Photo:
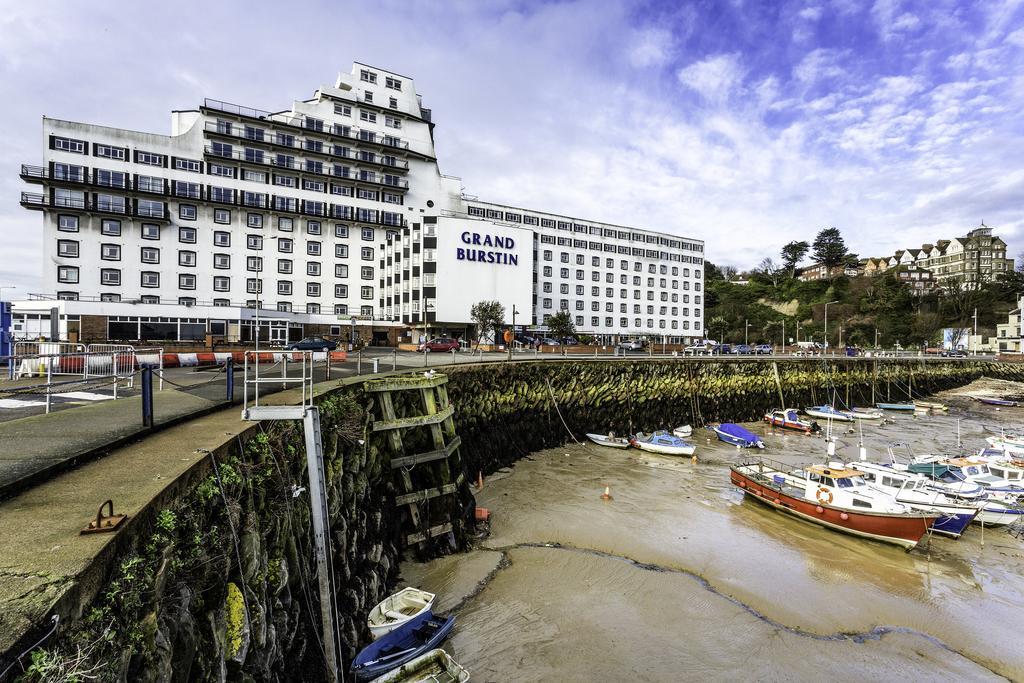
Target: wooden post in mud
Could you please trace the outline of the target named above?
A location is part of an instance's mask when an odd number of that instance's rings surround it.
[[[774,377],[780,400],[780,409],[784,410],[786,406],[781,383],[780,375],[777,362],[773,360],[772,365]]]
[[[845,364],[845,404],[848,410],[851,408],[850,399],[850,379],[849,375],[850,371],[850,364],[848,360]]]
[[[908,363],[908,371],[909,375],[908,380],[908,399],[912,401],[913,399],[913,368],[912,363]]]
[[[873,359],[872,366],[871,400],[872,406],[876,406],[876,389],[878,374],[877,359]]]

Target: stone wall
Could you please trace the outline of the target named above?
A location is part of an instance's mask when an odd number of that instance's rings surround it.
[[[323,680],[323,659],[317,643],[320,620],[312,548],[302,429],[299,423],[271,423],[235,447],[167,509],[147,511],[150,521],[144,534],[120,541],[126,548],[104,588],[82,618],[34,653],[26,680],[46,680],[68,670],[91,671],[102,680]],[[1024,380],[1024,365],[967,362],[779,361],[642,360],[609,362],[576,360],[446,367],[466,480],[510,464],[526,454],[569,441],[568,426],[579,439],[588,431],[627,433],[688,423],[698,426],[717,420],[753,420],[780,403],[780,386],[789,407],[821,403],[831,394],[850,404],[868,404],[874,387],[876,400],[902,400],[912,380],[915,395],[963,385],[981,376]],[[372,397],[353,383],[320,400],[336,575],[346,662],[370,638],[364,622],[368,610],[395,586],[407,513],[395,507],[388,446],[369,430]],[[421,554],[428,555],[463,547],[472,517],[473,497],[465,483],[446,504],[456,523],[453,539],[438,539]],[[418,473],[417,488],[445,483],[425,468]],[[409,435],[407,446],[412,453],[430,447],[426,436]],[[396,400],[398,415],[418,413],[411,396]]]

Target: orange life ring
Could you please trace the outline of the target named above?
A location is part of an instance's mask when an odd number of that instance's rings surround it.
[[[832,492],[828,489],[824,487],[819,487],[816,493],[816,498],[819,503],[826,505],[831,504],[833,500],[833,496]]]

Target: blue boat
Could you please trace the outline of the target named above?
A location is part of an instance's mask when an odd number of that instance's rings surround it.
[[[892,411],[906,411],[911,412],[915,410],[915,403],[876,403],[877,409]],[[933,527],[937,526],[937,522]]]
[[[351,670],[357,681],[369,681],[403,665],[421,655],[439,647],[453,629],[455,617],[437,617],[430,611],[426,611],[370,644],[359,653],[353,662]]]
[[[756,447],[762,449],[766,447],[757,435],[734,423],[723,423],[716,426],[711,426],[711,428],[722,442],[744,448]]]
[[[987,405],[1006,407],[1019,407],[1020,402],[992,397],[975,397],[977,401]]]

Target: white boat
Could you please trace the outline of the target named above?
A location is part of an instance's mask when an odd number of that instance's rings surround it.
[[[851,412],[839,410],[829,405],[805,407],[803,411],[806,415],[820,419],[847,422],[852,422],[855,418]]]
[[[695,445],[665,431],[657,431],[652,434],[637,433],[631,441],[633,446],[645,451],[668,455],[690,456],[694,454],[696,447]]]
[[[692,436],[692,427],[689,425],[684,425],[674,429],[672,432],[673,435],[679,438],[684,439],[688,438]]]
[[[942,412],[948,412],[949,409],[947,405],[937,402],[914,400],[915,410]]]
[[[1001,435],[999,436],[990,436],[986,438],[986,442],[994,449],[997,449],[1010,456],[1024,456],[1024,440],[1020,437],[1012,435]]]
[[[855,419],[867,420],[882,419],[885,417],[884,413],[880,410],[869,408],[863,408],[856,407],[850,412]]]
[[[607,435],[591,433],[586,434],[588,439],[597,445],[620,449],[627,449],[630,445],[630,440],[625,437],[617,437],[610,433]]]
[[[374,679],[371,683],[464,683],[470,680],[470,674],[466,669],[454,661],[448,653],[441,649],[434,649],[391,671]]]
[[[413,587],[408,587],[386,598],[375,606],[370,612],[367,621],[368,626],[374,639],[381,637],[415,617],[431,609],[436,595]]]

